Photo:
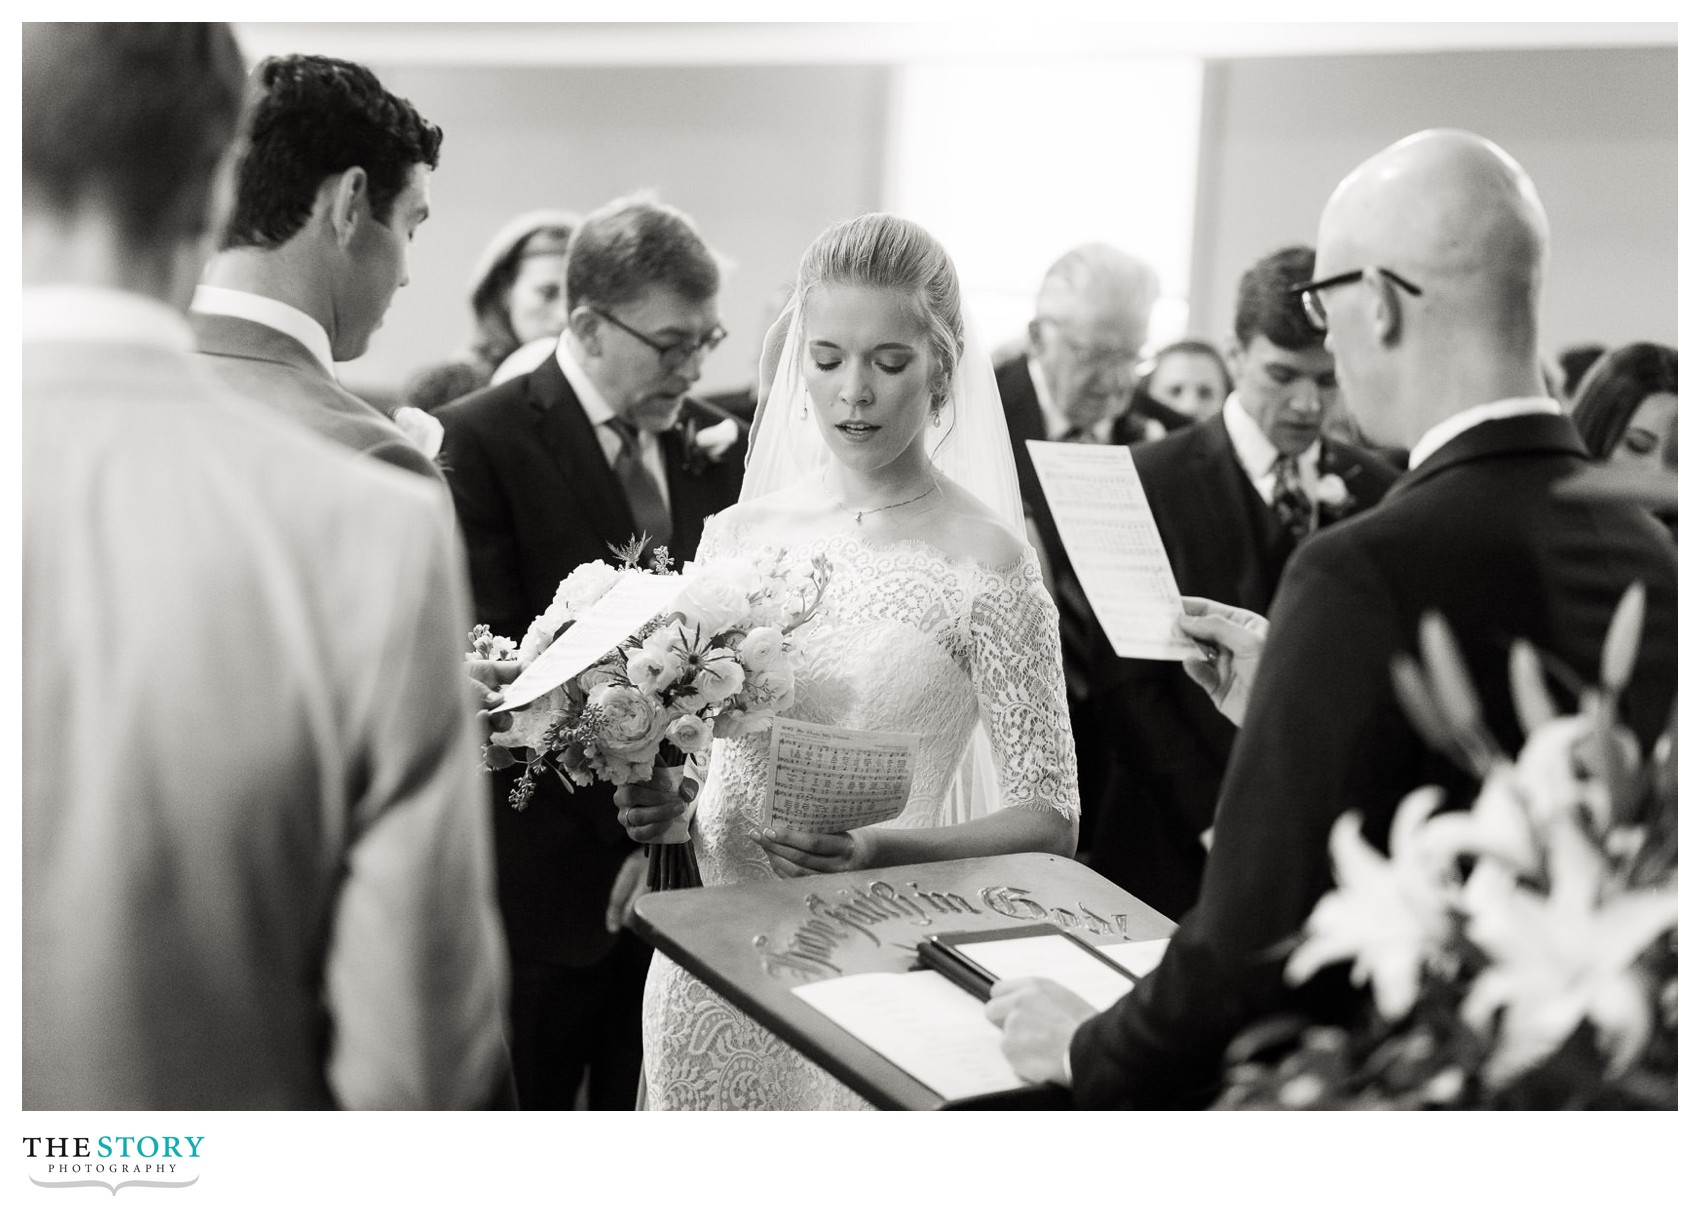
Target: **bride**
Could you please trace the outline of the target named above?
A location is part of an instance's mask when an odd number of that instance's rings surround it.
[[[794,718],[859,729],[911,732],[922,737],[910,798],[903,814],[888,824],[833,835],[760,828],[768,737],[716,740],[692,829],[704,884],[712,885],[1016,852],[1074,853],[1079,805],[1054,606],[1044,590],[1034,552],[1025,542],[1009,438],[986,355],[967,340],[958,279],[947,253],[923,228],[893,215],[870,214],[829,227],[805,252],[771,396],[758,429],[740,503],[709,521],[698,559],[775,547],[827,555],[832,573],[822,608],[803,629]],[[643,1023],[647,1101],[655,1109],[826,1109],[866,1107],[859,1098],[658,953],[646,987]],[[619,794],[626,831],[637,841],[653,841],[686,806],[639,787]]]

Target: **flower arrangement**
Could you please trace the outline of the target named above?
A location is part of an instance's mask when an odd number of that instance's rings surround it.
[[[1401,705],[1427,743],[1473,772],[1482,785],[1469,811],[1440,813],[1442,794],[1432,786],[1412,792],[1396,810],[1386,856],[1364,841],[1357,813],[1343,814],[1329,837],[1337,887],[1320,898],[1286,964],[1287,981],[1297,986],[1326,965],[1349,961],[1353,983],[1370,986],[1372,1006],[1359,1027],[1318,1026],[1290,1016],[1258,1024],[1229,1048],[1222,1108],[1648,1108],[1675,1107],[1677,875],[1675,717],[1645,763],[1631,734],[1616,720],[1616,705],[1633,666],[1644,609],[1644,592],[1634,585],[1620,604],[1606,638],[1599,688],[1582,694],[1578,715],[1560,716],[1546,692],[1539,657],[1526,642],[1512,646],[1509,684],[1526,743],[1515,761],[1498,751],[1451,635],[1437,615],[1421,622],[1421,663],[1406,656],[1393,669]]]
[[[513,713],[511,728],[492,736],[484,757],[489,769],[524,766],[510,794],[510,806],[519,811],[528,804],[538,779],[552,771],[570,791],[599,781],[615,785],[645,784],[692,797],[699,783],[686,777],[686,764],[704,759],[715,737],[731,737],[764,728],[793,703],[797,647],[791,635],[818,610],[830,575],[825,558],[795,559],[781,549],[690,567],[691,579],[670,613],[652,620],[577,676]],[[644,538],[616,551],[619,567],[600,561],[580,565],[559,585],[554,599],[519,644],[473,632],[474,651],[513,649],[523,670],[638,563]],[[700,885],[685,817],[665,839],[649,848],[651,890]],[[657,549],[654,570],[668,573],[671,563],[663,549]]]

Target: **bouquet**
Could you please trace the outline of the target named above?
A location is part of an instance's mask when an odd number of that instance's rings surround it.
[[[704,760],[713,740],[760,730],[792,705],[798,650],[792,635],[819,607],[830,575],[825,558],[798,559],[777,548],[752,557],[737,556],[687,568],[691,580],[670,612],[653,620],[566,683],[514,712],[512,727],[492,737],[484,758],[493,771],[518,763],[524,767],[510,794],[510,806],[519,811],[528,804],[538,778],[553,772],[570,791],[599,781],[615,785],[643,784],[692,798],[700,782],[687,777],[687,764]],[[515,652],[523,670],[636,565],[644,539],[617,550],[618,567],[599,560],[581,565],[560,583],[551,605],[533,623]],[[700,886],[686,815],[677,820],[664,840],[649,847],[649,889],[656,890]],[[481,629],[473,633],[474,654],[514,648],[512,643]],[[670,571],[665,549],[657,549],[654,571]]]
[[[1437,615],[1422,620],[1421,663],[1404,656],[1393,671],[1402,706],[1428,744],[1454,758],[1482,782],[1469,811],[1442,813],[1439,788],[1415,790],[1397,808],[1386,857],[1363,840],[1356,813],[1343,814],[1329,838],[1338,887],[1321,897],[1288,960],[1285,975],[1295,986],[1326,965],[1349,960],[1354,981],[1374,994],[1366,1022],[1350,1030],[1286,1017],[1256,1025],[1230,1046],[1222,1108],[1659,1108],[1676,1106],[1676,945],[1677,897],[1675,719],[1645,763],[1615,710],[1637,649],[1645,598],[1637,585],[1621,601],[1606,639],[1599,689],[1583,692],[1578,715],[1560,716],[1547,694],[1537,653],[1521,641],[1511,651],[1510,684],[1526,744],[1515,761],[1498,751],[1452,638]]]

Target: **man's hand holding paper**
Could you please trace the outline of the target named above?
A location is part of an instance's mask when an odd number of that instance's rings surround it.
[[[1267,632],[1268,620],[1252,611],[1197,597],[1183,597],[1184,614],[1176,620],[1177,631],[1204,647],[1204,655],[1184,658],[1183,666],[1188,675],[1208,693],[1219,711],[1236,725],[1242,723]]]

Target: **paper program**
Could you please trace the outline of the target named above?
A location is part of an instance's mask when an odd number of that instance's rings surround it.
[[[774,721],[769,748],[768,789],[761,822],[812,832],[836,833],[889,820],[900,814],[907,803],[920,739],[916,734],[862,731],[781,718]]]

